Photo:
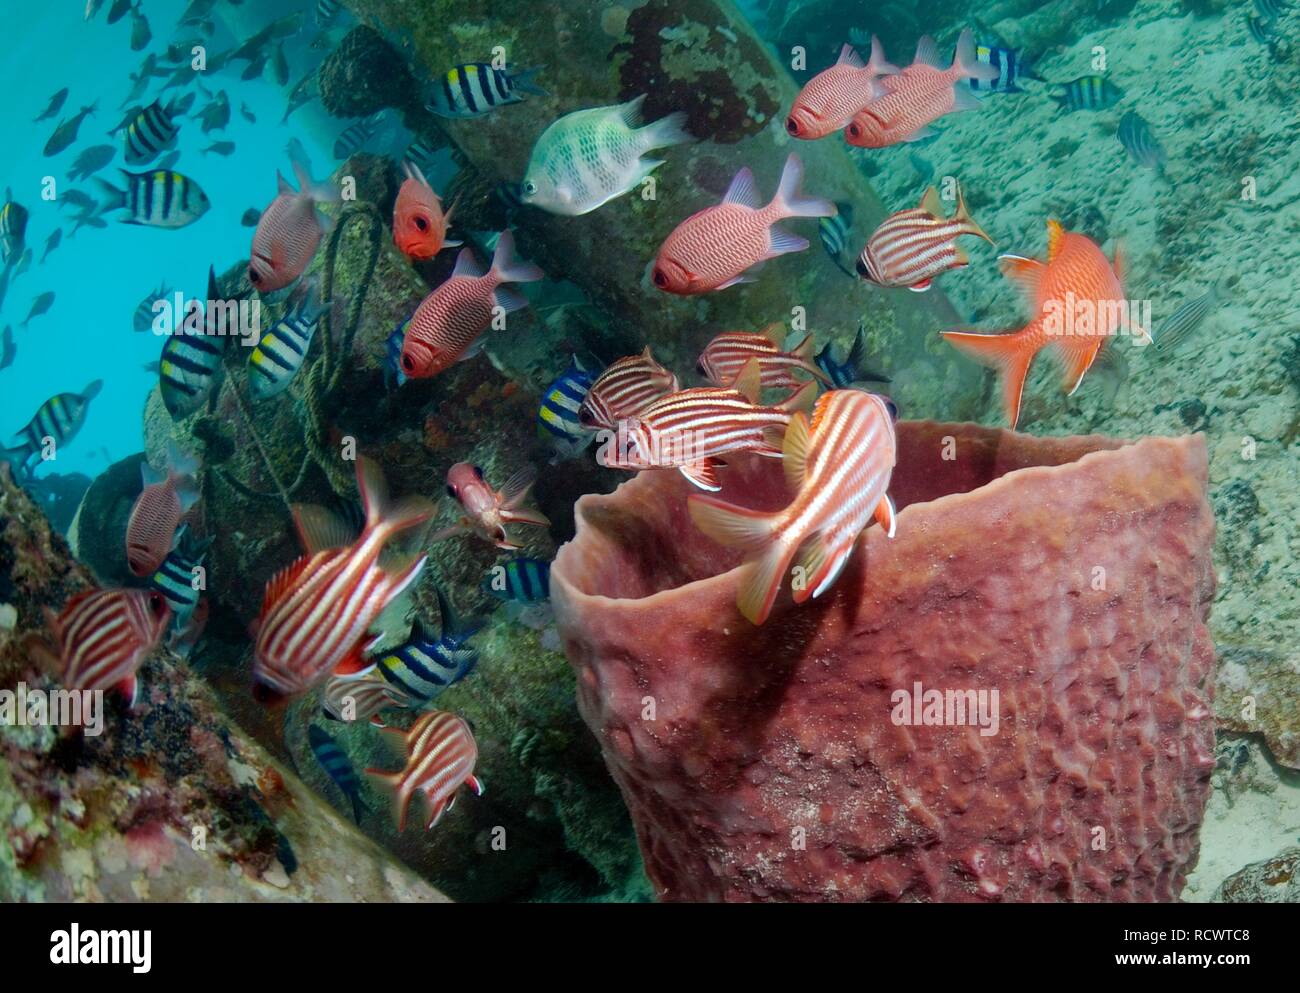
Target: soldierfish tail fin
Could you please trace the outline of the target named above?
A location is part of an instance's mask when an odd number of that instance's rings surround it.
[[[766,620],[794,554],[794,547],[774,540],[774,533],[781,514],[756,511],[735,506],[713,497],[693,493],[688,499],[688,508],[695,525],[709,537],[721,544],[738,547],[750,553],[752,557],[742,568],[737,595],[737,608],[754,625],[760,625]]]
[[[1018,421],[1024,382],[1036,350],[1027,340],[1023,332],[995,335],[958,331],[944,331],[943,337],[968,356],[999,371],[1002,378],[1003,403],[1009,426],[1014,429]]]
[[[804,171],[800,159],[792,153],[787,158],[776,195],[769,207],[776,211],[778,218],[793,217],[830,217],[836,215],[836,209],[833,203],[827,199],[805,196],[800,189]]]
[[[684,128],[689,117],[685,112],[677,111],[638,129],[637,136],[644,151],[693,142],[698,140]]]
[[[973,33],[969,27],[963,29],[958,39],[953,63],[949,70],[956,80],[973,79],[984,81],[992,81],[999,77],[999,69],[989,64],[979,63]]]
[[[402,772],[388,772],[379,768],[369,767],[365,771],[380,791],[388,794],[391,802],[399,834],[405,830],[410,799],[410,795],[401,789]]]
[[[544,273],[538,266],[517,258],[515,254],[515,245],[513,232],[508,229],[501,232],[493,255],[491,267],[489,271],[500,283],[524,283],[538,281],[544,278]]]
[[[299,192],[318,202],[333,203],[341,200],[341,192],[328,180],[318,182],[314,181],[302,163],[293,161],[292,168],[299,185]]]
[[[423,523],[431,519],[436,512],[433,503],[421,496],[408,497],[389,505],[387,486],[382,471],[376,462],[366,457],[358,457],[357,462],[358,485],[365,514],[365,531],[382,531],[385,538]]]

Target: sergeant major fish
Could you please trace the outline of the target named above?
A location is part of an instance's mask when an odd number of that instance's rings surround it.
[[[534,83],[532,77],[540,71],[540,66],[517,71],[512,67],[498,69],[487,63],[476,62],[456,66],[446,72],[438,81],[425,108],[432,113],[446,118],[469,118],[486,114],[497,108],[522,102],[525,94],[545,95],[545,91]]]
[[[573,458],[586,449],[594,436],[594,432],[580,424],[579,413],[598,372],[588,369],[575,354],[571,359],[569,365],[544,393],[538,412],[538,435],[549,443],[559,458]]]
[[[107,198],[101,209],[103,213],[115,210],[126,212],[117,217],[121,223],[167,229],[176,229],[188,226],[206,214],[211,205],[207,195],[197,183],[182,174],[166,169],[159,169],[136,174],[120,169],[126,189],[121,189],[98,177],[94,179]]]
[[[330,735],[314,724],[308,727],[308,739],[311,751],[331,781],[335,783],[351,803],[355,822],[360,825],[362,814],[368,810],[360,796],[360,784],[351,761]]]
[[[379,654],[375,670],[381,678],[418,706],[428,704],[447,688],[465,678],[472,671],[478,660],[478,652],[468,644],[469,640],[482,626],[481,622],[464,623],[456,614],[444,592],[435,587],[440,611],[440,628],[436,631],[420,617],[416,617],[409,638],[398,648]]]
[[[29,422],[19,433],[23,440],[17,445],[0,450],[0,459],[10,463],[18,475],[27,476],[32,472],[32,462],[52,448],[54,452],[70,443],[84,425],[90,403],[102,390],[103,380],[94,380],[80,393],[60,393],[43,403]]]
[[[305,291],[294,305],[274,324],[253,349],[249,357],[249,389],[254,400],[263,400],[280,394],[288,387],[303,365],[318,327],[323,309],[319,302],[316,286],[308,279]]]

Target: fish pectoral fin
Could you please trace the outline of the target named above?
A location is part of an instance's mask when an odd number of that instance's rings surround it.
[[[746,283],[754,282],[754,276],[742,273],[741,275],[732,278],[720,284],[717,288],[719,290],[728,288],[735,285]]]
[[[716,471],[718,467],[724,464],[719,460],[711,458],[707,458],[678,467],[683,476],[693,484],[701,489],[711,492],[717,492],[721,488]]]
[[[367,671],[375,665],[366,658],[363,644],[358,642],[348,654],[340,662],[333,672],[334,675],[341,676],[357,675]]]
[[[892,501],[888,494],[884,494],[874,513],[875,518],[885,531],[887,537],[894,538],[896,531],[896,511]]]
[[[998,257],[999,266],[1005,277],[1016,284],[1022,291],[1030,303],[1036,303],[1040,284],[1047,267],[1038,260],[1009,254]]]
[[[806,463],[810,438],[808,417],[801,411],[797,411],[792,416],[783,438],[783,469],[788,486],[793,490],[801,488],[804,482],[806,471]]]
[[[936,129],[930,126],[926,125],[903,137],[902,141],[906,143],[911,143],[924,141],[937,136],[940,132]]]
[[[126,703],[128,710],[134,710],[138,698],[139,682],[137,676],[133,674],[127,677],[118,683],[115,688],[120,694]]]
[[[1077,390],[1083,377],[1092,365],[1105,339],[1093,337],[1083,338],[1060,338],[1053,342],[1063,363],[1062,376],[1062,387],[1070,396]]]
[[[481,779],[471,774],[467,779],[466,783],[477,796],[482,796],[485,792],[485,787]]]
[[[423,793],[424,803],[427,815],[426,824],[426,830],[430,830],[438,824],[444,815],[451,807],[451,803],[447,801],[436,802],[431,799],[428,794]]]
[[[908,288],[910,291],[919,293],[928,291],[932,284],[932,279],[926,279],[919,282],[909,285]]]

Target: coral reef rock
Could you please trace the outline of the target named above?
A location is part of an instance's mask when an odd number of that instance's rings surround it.
[[[1300,848],[1292,848],[1270,859],[1247,866],[1225,880],[1214,896],[1214,902],[1233,903],[1300,903]]]
[[[203,682],[177,660],[161,650],[142,667],[140,699],[130,715],[112,695],[105,700],[103,734],[64,736],[57,728],[18,721],[0,724],[0,901],[446,901],[445,897],[362,835],[224,715]],[[0,692],[29,695],[56,686],[24,648],[28,634],[44,636],[44,608],[60,608],[68,596],[90,585],[90,579],[27,496],[13,484],[7,467],[0,467],[0,618]]]
[[[1130,444],[1098,436],[1039,438],[965,424],[902,421],[891,493],[900,511],[895,539],[871,527],[835,586],[818,600],[795,608],[785,597],[764,626],[753,628],[735,609],[739,556],[702,538],[686,514],[689,486],[676,471],[644,472],[609,496],[586,496],[579,502],[577,536],[557,557],[551,585],[564,648],[578,675],[578,703],[632,812],[648,874],[661,900],[1146,901],[1175,899],[1195,862],[1215,758],[1212,705],[1215,656],[1206,621],[1216,586],[1211,555],[1214,532],[1203,437],[1149,438]],[[759,457],[729,458],[721,497],[760,510],[788,501],[779,465]],[[934,710],[925,691],[944,693],[945,712]]]

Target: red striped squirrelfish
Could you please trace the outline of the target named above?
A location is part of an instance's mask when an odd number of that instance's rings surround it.
[[[400,689],[386,680],[372,674],[360,677],[333,676],[326,682],[321,701],[322,712],[330,719],[338,721],[368,721],[373,727],[384,728],[386,724],[377,716],[381,711],[391,708],[411,708],[415,701]]]
[[[140,589],[101,589],[81,592],[71,599],[52,624],[59,650],[63,685],[69,689],[90,691],[116,689],[132,707],[137,697],[137,672],[144,659],[158,645],[171,618],[171,611],[164,597],[156,591]]]
[[[431,292],[419,305],[409,323],[403,343],[400,360],[402,372],[409,378],[427,378],[447,369],[456,362],[475,356],[482,347],[481,336],[491,323],[497,308],[507,313],[527,306],[527,298],[502,284],[530,282],[542,279],[544,274],[536,265],[515,259],[513,233],[507,230],[500,233],[490,269],[484,272],[470,248],[463,248],[458,256],[452,276]]]
[[[260,217],[253,237],[248,272],[249,281],[255,289],[263,293],[270,293],[291,285],[301,276],[314,257],[327,227],[316,209],[317,203],[338,201],[339,193],[327,184],[314,184],[303,168],[296,161],[293,167],[300,187],[296,191],[277,171],[277,195]]]
[[[508,533],[507,526],[511,524],[524,524],[549,528],[549,519],[539,511],[521,507],[535,480],[535,471],[530,467],[525,467],[512,474],[500,490],[495,490],[486,482],[482,468],[463,462],[452,466],[447,475],[447,491],[452,498],[458,501],[465,512],[458,523],[435,534],[434,541],[460,533],[475,534],[500,548],[509,550],[521,547]]]
[[[171,550],[177,530],[183,517],[199,498],[192,477],[197,468],[197,460],[181,452],[174,446],[169,446],[167,474],[159,473],[146,461],[141,465],[144,487],[134,504],[127,525],[125,542],[128,566],[135,576],[144,577],[153,575]]]
[[[821,138],[845,127],[856,113],[887,91],[887,84],[879,77],[900,72],[897,67],[888,62],[878,39],[874,35],[871,40],[871,57],[865,65],[851,44],[844,44],[835,65],[817,74],[801,89],[786,120],[786,130],[792,137],[809,140]]]
[[[432,518],[434,505],[424,497],[408,497],[389,507],[385,482],[377,464],[365,457],[357,459],[358,485],[366,518],[361,534],[324,508],[294,505],[294,519],[306,553],[269,580],[255,630],[254,665],[255,697],[270,704],[311,689],[331,674],[363,673],[374,665],[365,658],[367,632],[385,608],[418,576],[426,560],[423,555],[404,556],[404,560],[380,564],[380,554],[391,537]]]
[[[1044,346],[1054,345],[1063,363],[1063,388],[1072,395],[1108,340],[1124,328],[1145,344],[1151,342],[1150,332],[1138,322],[1123,294],[1123,257],[1117,247],[1112,265],[1096,243],[1083,234],[1065,232],[1057,220],[1048,220],[1048,262],[1006,254],[998,259],[1005,275],[1021,286],[1034,310],[1034,318],[1021,329],[1003,334],[984,334],[961,331],[944,331],[943,337],[965,354],[1001,372],[1004,408],[1010,428],[1017,425],[1024,382],[1033,358]]]
[[[793,153],[786,160],[777,194],[769,204],[763,206],[750,168],[738,171],[721,203],[695,213],[679,224],[661,246],[652,271],[652,283],[663,291],[681,295],[699,294],[753,280],[747,271],[759,263],[786,253],[804,251],[810,242],[775,226],[779,220],[794,217],[828,217],[837,214],[831,201],[805,196],[799,191],[804,168]]]
[[[858,258],[856,268],[863,279],[884,287],[906,287],[919,293],[927,290],[935,278],[944,271],[969,265],[969,258],[954,242],[961,235],[977,236],[993,244],[992,240],[969,215],[959,186],[957,192],[957,209],[951,218],[944,218],[937,189],[932,186],[927,189],[919,207],[902,210],[890,216],[876,228]]]
[[[611,364],[592,384],[579,409],[579,425],[590,430],[614,430],[618,421],[623,417],[634,415],[655,399],[678,390],[679,385],[677,377],[654,360],[648,345],[642,353],[622,358]]]
[[[977,109],[979,100],[969,86],[969,79],[990,81],[998,77],[1000,70],[993,66],[979,62],[971,29],[964,29],[959,37],[953,62],[947,69],[943,68],[934,39],[927,35],[918,42],[915,61],[889,80],[887,93],[868,104],[854,115],[845,132],[847,143],[857,147],[880,148],[903,142],[917,141],[936,133],[929,125],[948,113]]]
[[[439,198],[416,165],[408,161],[405,165],[406,177],[399,191],[395,204],[392,226],[394,242],[397,248],[410,258],[418,260],[432,259],[444,248],[462,245],[460,241],[445,239],[454,207],[444,212]]]
[[[811,408],[818,389],[815,381],[806,382],[782,404],[772,407],[759,406],[760,372],[757,358],[749,360],[729,388],[706,387],[681,390],[648,404],[639,414],[621,421],[617,435],[599,448],[596,460],[605,467],[635,470],[676,467],[694,485],[713,492],[721,488],[715,471],[724,464],[720,456],[739,451],[752,451],[768,457],[781,458],[780,439],[794,410]]]
[[[484,791],[483,783],[473,773],[479,752],[472,731],[467,722],[455,714],[437,710],[424,713],[408,731],[389,726],[385,731],[404,737],[407,762],[402,770],[390,773],[378,768],[367,768],[366,772],[382,787],[392,791],[398,831],[404,832],[410,803],[416,791],[423,794],[427,815],[426,830],[433,828],[454,804],[456,793],[462,785],[467,785],[480,797]]]
[[[784,438],[782,468],[796,496],[784,510],[768,513],[737,507],[715,498],[693,493],[687,500],[691,517],[702,532],[721,544],[739,547],[752,554],[739,581],[736,606],[756,626],[767,620],[781,585],[799,548],[804,549],[799,561],[803,578],[793,593],[795,604],[820,595],[833,584],[855,547],[858,537],[874,516],[892,537],[895,532],[895,509],[886,492],[896,458],[895,409],[887,398],[852,389],[828,391],[817,402],[811,425],[800,411],[793,416]]]
[[[701,354],[697,362],[697,370],[713,384],[723,386],[733,383],[740,371],[751,358],[759,362],[762,388],[796,389],[807,381],[795,377],[796,371],[802,372],[829,386],[830,380],[814,361],[815,338],[809,333],[793,350],[785,351],[777,339],[782,325],[772,324],[757,333],[743,332],[725,332],[714,337]]]

